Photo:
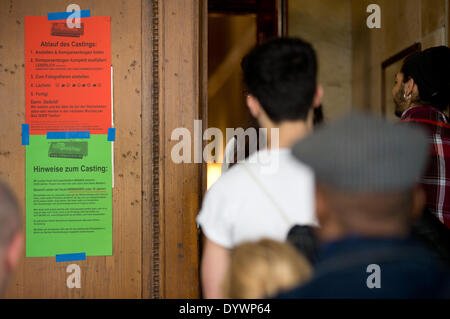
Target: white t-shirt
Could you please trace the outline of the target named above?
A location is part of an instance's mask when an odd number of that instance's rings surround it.
[[[262,150],[252,155],[243,163],[236,164],[216,181],[214,185],[207,192],[203,201],[201,210],[197,218],[197,222],[208,239],[225,248],[231,248],[245,241],[255,241],[263,238],[267,238],[284,241],[290,228],[295,225],[318,225],[314,212],[314,175],[310,168],[293,158],[289,149],[280,149],[278,150]]]

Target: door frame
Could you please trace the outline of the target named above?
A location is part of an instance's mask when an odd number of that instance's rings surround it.
[[[143,158],[142,177],[142,298],[198,298],[200,294],[199,269],[199,230],[196,226],[195,219],[201,204],[202,197],[206,189],[206,163],[196,164],[175,164],[170,158],[170,138],[173,127],[184,126],[192,131],[193,121],[199,119],[203,121],[203,128],[207,128],[207,0],[142,0],[142,154]],[[181,83],[192,83],[192,91],[183,91]],[[190,49],[184,57],[179,56],[185,47]],[[181,44],[173,43],[176,36]],[[183,117],[177,116],[182,108]],[[173,101],[186,101],[179,105]]]

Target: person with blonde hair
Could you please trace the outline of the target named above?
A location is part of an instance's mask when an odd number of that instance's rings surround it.
[[[312,275],[312,267],[305,257],[298,253],[294,246],[286,242],[281,242],[269,239],[263,239],[256,242],[246,242],[238,245],[231,251],[230,260],[230,264],[227,271],[222,285],[224,298],[237,299],[258,299],[272,296],[282,291],[288,290],[298,285],[307,281]]]

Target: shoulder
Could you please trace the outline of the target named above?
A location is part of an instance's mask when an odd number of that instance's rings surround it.
[[[248,193],[250,180],[240,165],[242,164],[236,164],[224,174],[218,178],[218,179],[206,192],[203,199],[200,214],[211,213],[212,211],[224,213],[227,211],[233,211],[232,207],[241,199],[243,194]]]
[[[219,177],[217,180],[206,193],[206,197],[216,198],[217,197],[225,197],[232,196],[235,194],[239,194],[248,187],[249,180],[247,175],[242,166],[242,164],[238,163],[233,166]]]
[[[263,150],[254,154],[245,161],[245,165],[253,171],[256,171],[262,175],[271,176],[285,180],[286,174],[291,177],[288,181],[298,182],[299,180],[295,177],[313,177],[313,172],[310,167],[296,159],[292,154],[290,149],[275,150]]]

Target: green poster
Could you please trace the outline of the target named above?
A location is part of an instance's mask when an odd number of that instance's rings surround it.
[[[112,185],[111,142],[107,140],[107,135],[92,135],[88,138],[78,139],[47,139],[47,135],[29,135],[29,143],[26,147],[26,257],[53,257],[58,254],[86,253],[86,256],[112,255]]]

